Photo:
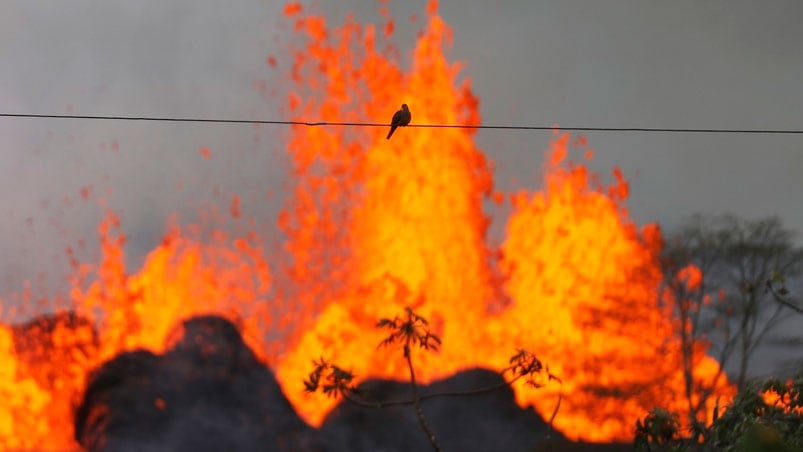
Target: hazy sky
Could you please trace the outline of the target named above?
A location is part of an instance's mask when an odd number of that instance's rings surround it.
[[[803,26],[803,3],[798,1],[684,0],[662,1],[510,1],[442,0],[440,14],[454,29],[453,59],[462,61],[481,102],[482,121],[489,124],[638,127],[803,129]],[[189,0],[134,2],[126,0],[90,1],[4,0],[0,5],[0,112],[279,119],[283,96],[260,92],[260,86],[274,87],[287,66],[271,71],[264,62],[267,54],[278,55],[281,66],[290,37],[281,17],[282,2],[251,0],[228,2]],[[179,212],[186,221],[196,220],[198,209],[216,195],[224,206],[231,194],[243,194],[243,209],[270,220],[280,205],[286,169],[281,149],[286,130],[272,126],[29,120],[0,118],[0,295],[20,290],[23,279],[59,278],[65,269],[64,248],[82,238],[92,242],[101,212],[96,200],[102,193],[108,206],[121,212],[132,255],[136,260],[158,243],[170,213]],[[685,216],[698,212],[732,212],[749,218],[778,213],[789,227],[803,232],[803,136],[586,133],[596,154],[592,167],[606,174],[618,164],[631,182],[630,213],[640,223],[657,221],[669,227]],[[481,131],[478,143],[495,162],[499,188],[536,187],[549,132]],[[424,11],[426,1],[390,1],[397,25],[396,43],[404,56],[413,47],[416,29],[407,18]],[[377,1],[318,1],[318,9],[338,24],[347,10],[356,10],[358,18],[377,19]],[[87,201],[80,196],[82,187],[92,187]],[[213,151],[208,160],[199,151],[204,145]]]

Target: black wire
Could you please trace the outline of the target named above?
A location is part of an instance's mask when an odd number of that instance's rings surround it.
[[[435,124],[411,124],[406,127],[433,128],[488,129],[519,130],[540,130],[547,131],[560,130],[614,132],[657,132],[680,133],[754,134],[803,134],[803,130],[785,129],[736,129],[714,128],[678,128],[616,127],[583,127],[547,126],[485,125]],[[315,126],[344,126],[367,127],[389,127],[387,123],[339,122],[291,121],[202,118],[154,117],[71,115],[33,114],[0,113],[0,117],[100,120],[139,121],[174,122],[248,124],[269,124]]]

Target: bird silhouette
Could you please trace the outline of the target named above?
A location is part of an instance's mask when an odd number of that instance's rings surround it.
[[[410,123],[411,119],[411,113],[409,109],[407,104],[402,104],[401,109],[394,113],[390,125],[391,127],[386,139],[390,139],[397,127],[402,127],[406,126]]]

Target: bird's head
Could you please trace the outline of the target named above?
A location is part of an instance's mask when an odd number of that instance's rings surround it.
[[[409,110],[408,105],[406,104],[402,104],[402,109],[406,111]]]

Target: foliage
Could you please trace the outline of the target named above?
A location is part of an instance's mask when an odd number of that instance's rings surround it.
[[[680,425],[677,414],[671,413],[661,408],[655,408],[647,415],[643,421],[639,419],[636,424],[635,447],[638,449],[649,450],[653,450],[650,445],[658,447],[667,447],[678,442],[680,439],[679,433]]]
[[[803,267],[803,249],[795,245],[793,232],[785,228],[777,217],[770,217],[757,220],[746,220],[731,216],[698,215],[689,219],[666,241],[661,260],[665,276],[663,300],[670,304],[676,323],[688,410],[685,414],[691,425],[700,424],[711,415],[705,410],[711,406],[710,399],[723,375],[722,369],[729,365],[735,370],[733,377],[739,390],[745,388],[749,363],[762,343],[786,346],[797,346],[802,337],[775,338],[771,336],[776,326],[786,318],[785,313],[790,309],[798,313],[803,313],[800,303],[792,298],[784,280],[798,277]],[[710,349],[720,364],[720,370],[713,378],[703,381],[693,375],[694,362]]]
[[[646,451],[782,451],[786,452],[803,451],[803,373],[795,379],[787,382],[771,379],[761,384],[754,384],[739,393],[721,417],[715,416],[711,424],[697,429],[684,437],[681,432],[677,414],[658,408],[654,409],[642,420],[637,420],[634,444],[636,450]]]
[[[380,346],[389,346],[395,343],[400,342],[404,345],[404,357],[410,356],[410,345],[416,345],[425,350],[432,350],[437,351],[441,343],[440,338],[429,331],[428,322],[425,318],[415,313],[410,307],[405,307],[406,319],[397,316],[393,319],[381,319],[377,324],[377,328],[387,328],[391,330],[391,334],[386,338],[380,342]]]
[[[329,363],[324,358],[317,361],[313,361],[315,368],[309,375],[308,379],[304,381],[305,390],[308,392],[314,392],[319,389],[325,394],[330,397],[344,396],[355,391],[356,387],[353,385],[354,375],[350,372]],[[320,381],[323,377],[323,382]]]
[[[503,374],[509,372],[514,375],[514,379],[524,378],[525,383],[534,388],[539,388],[544,386],[542,377],[546,377],[548,381],[555,381],[562,383],[560,379],[549,371],[549,370],[535,355],[524,349],[517,349],[517,352],[509,360],[509,366],[502,371]]]

